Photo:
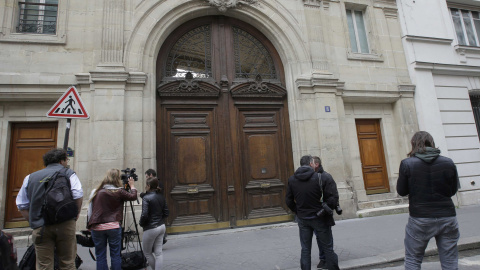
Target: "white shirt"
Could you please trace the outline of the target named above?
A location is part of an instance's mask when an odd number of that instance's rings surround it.
[[[24,180],[21,188],[16,198],[16,204],[18,209],[21,210],[26,210],[30,208],[30,202],[27,193],[27,188],[29,180],[29,175],[27,175]],[[70,176],[70,180],[71,188],[73,199],[78,199],[83,197],[83,192],[82,188],[81,183],[77,175],[75,173]]]

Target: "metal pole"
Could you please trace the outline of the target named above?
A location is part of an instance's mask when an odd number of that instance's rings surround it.
[[[66,128],[64,142],[63,150],[67,150],[69,138],[69,134],[71,123],[71,119],[69,118],[67,119]]]

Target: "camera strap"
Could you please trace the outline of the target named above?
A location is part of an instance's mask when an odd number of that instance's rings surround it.
[[[321,192],[322,196],[321,194],[320,202],[324,203],[323,202],[323,195],[322,180],[322,175],[321,173],[317,173],[319,178],[319,184]]]

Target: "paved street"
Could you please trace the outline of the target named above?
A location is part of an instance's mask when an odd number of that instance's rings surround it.
[[[459,252],[459,270],[476,270],[480,269],[480,249],[472,249]],[[422,270],[437,270],[442,268],[439,261],[439,257],[437,256],[429,256],[424,258],[422,265]],[[404,270],[403,261],[391,263],[379,265],[372,267],[361,268],[357,270]]]
[[[168,270],[219,269],[239,270],[252,269],[299,269],[300,248],[297,223],[289,222],[280,224],[176,235],[168,235],[168,242],[164,247],[164,269]],[[356,269],[378,265],[402,260],[404,255],[403,245],[404,229],[409,214],[399,214],[378,217],[354,219],[337,221],[337,225],[333,227],[335,250],[339,257],[341,269]],[[459,244],[460,248],[480,247],[480,234],[478,227],[480,220],[480,206],[458,208],[457,212],[460,225],[461,238]],[[88,253],[88,249],[79,246],[79,254],[84,262],[81,269],[95,269],[95,265]],[[318,248],[313,244],[312,259],[312,266],[316,266],[317,262]],[[435,244],[433,240],[427,249],[429,254],[435,253]],[[19,251],[20,259],[26,249],[22,247]],[[460,262],[469,263],[466,258]],[[474,255],[471,260],[479,260]]]

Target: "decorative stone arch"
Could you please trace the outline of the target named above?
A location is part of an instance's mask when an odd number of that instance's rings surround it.
[[[218,9],[202,2],[184,0],[163,2],[153,1],[147,1],[140,4],[134,14],[142,14],[139,18],[125,49],[125,66],[127,71],[148,73],[154,70],[157,55],[162,44],[174,29],[191,19],[208,15],[223,15],[246,21],[265,35],[277,50],[286,69],[293,58],[296,63],[307,63],[311,60],[308,51],[302,40],[306,40],[298,30],[298,22],[283,6],[278,4],[274,6],[264,2],[260,3],[261,7],[243,5],[241,9],[231,9],[224,13],[218,11]],[[297,73],[310,73],[311,65],[301,66]],[[272,16],[278,20],[273,21]]]

